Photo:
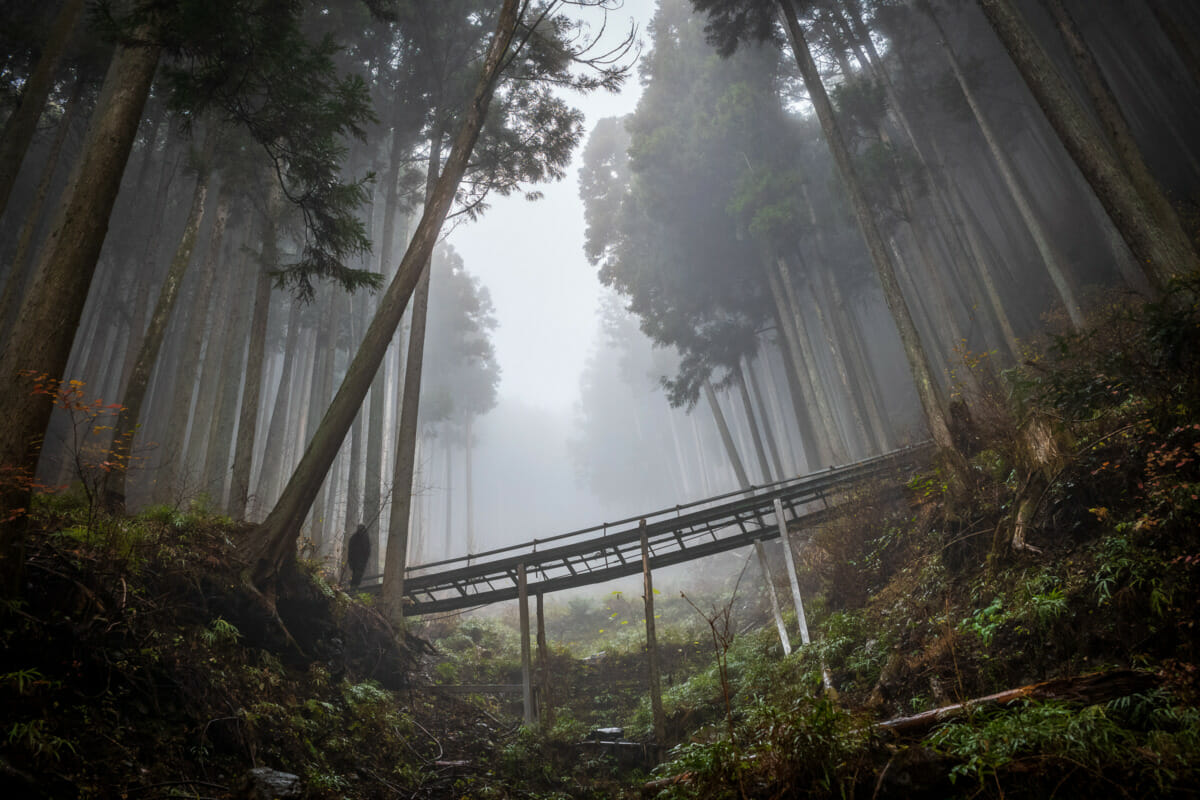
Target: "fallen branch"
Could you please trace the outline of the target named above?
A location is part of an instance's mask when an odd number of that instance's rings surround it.
[[[1159,677],[1152,673],[1129,669],[1118,669],[1079,677],[1058,679],[1029,685],[908,716],[888,720],[874,725],[874,730],[894,738],[920,738],[938,725],[986,708],[1002,708],[1023,700],[1040,702],[1053,701],[1093,705],[1146,691],[1158,685]],[[672,786],[691,783],[693,776],[689,771],[677,775],[644,783],[641,788],[642,797],[653,797],[661,790]]]
[[[1151,673],[1126,668],[1072,678],[1059,679],[1028,685],[987,696],[926,711],[915,715],[888,720],[875,725],[877,730],[895,737],[919,737],[937,725],[980,709],[1007,706],[1022,700],[1074,702],[1089,705],[1107,702],[1113,699],[1145,691],[1157,685],[1158,677]]]

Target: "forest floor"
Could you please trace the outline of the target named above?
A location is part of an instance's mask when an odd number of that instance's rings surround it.
[[[650,741],[651,716],[644,694],[640,601],[573,602],[552,621],[563,643],[552,646],[544,725],[524,728],[512,697],[454,695],[438,685],[518,682],[517,635],[504,620],[467,617],[430,622],[399,638],[365,597],[349,597],[306,561],[283,579],[275,617],[242,583],[236,545],[245,529],[202,508],[154,508],[132,517],[105,517],[78,495],[43,495],[34,510],[22,596],[0,606],[0,792],[5,797],[263,797],[252,768],[290,772],[273,794],[309,798],[926,797],[1195,797],[1200,783],[1200,683],[1197,646],[1200,594],[1200,308],[1194,283],[1157,304],[1114,302],[1098,312],[1093,328],[1032,345],[1025,365],[991,379],[992,395],[970,399],[971,419],[958,430],[964,465],[938,464],[911,482],[899,503],[864,490],[845,516],[813,533],[800,553],[813,644],[784,657],[759,587],[727,584],[704,597],[662,599],[660,627],[668,737],[659,758],[620,764],[598,748],[579,746],[594,727],[620,725],[631,740]],[[881,722],[1048,680],[1056,690],[887,730]],[[836,691],[821,687],[824,667]]]

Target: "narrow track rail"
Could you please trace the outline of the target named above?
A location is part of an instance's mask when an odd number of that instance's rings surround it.
[[[847,491],[867,481],[880,480],[899,488],[914,469],[926,463],[934,448],[927,442],[847,465],[760,487],[732,493],[522,544],[449,560],[410,567],[405,576],[406,615],[420,615],[464,609],[518,598],[519,566],[524,565],[530,593],[546,593],[603,582],[641,572],[640,531],[645,521],[651,568],[687,562],[779,537],[774,501],[780,501],[789,531],[818,525],[847,499]],[[361,586],[364,591],[378,592],[381,580],[378,575]]]

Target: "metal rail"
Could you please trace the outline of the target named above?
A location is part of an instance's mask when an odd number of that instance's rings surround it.
[[[902,483],[901,475],[924,463],[934,448],[927,442],[847,465],[744,491],[735,492],[676,507],[476,555],[410,567],[405,578],[406,614],[417,615],[451,611],[518,598],[518,565],[525,564],[529,593],[549,592],[593,584],[641,572],[640,525],[645,519],[651,566],[655,568],[693,560],[779,537],[773,502],[780,499],[789,529],[817,525],[828,517],[845,491],[867,480],[891,478],[894,484]],[[362,585],[367,592],[379,591],[379,577]]]

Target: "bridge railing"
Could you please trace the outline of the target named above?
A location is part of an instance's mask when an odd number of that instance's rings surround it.
[[[406,581],[433,573],[486,571],[489,564],[503,569],[527,556],[540,560],[554,557],[551,552],[561,549],[574,549],[581,542],[609,542],[616,546],[617,540],[636,539],[642,518],[646,521],[648,536],[673,534],[681,528],[706,521],[709,511],[719,506],[727,513],[749,512],[780,498],[793,514],[796,498],[811,494],[808,501],[834,489],[882,473],[894,464],[898,465],[922,457],[932,449],[930,443],[922,443],[850,464],[747,489],[742,489],[639,515],[504,547],[408,567]]]
[[[481,552],[406,567],[406,575],[413,576],[431,572],[442,572],[465,566],[479,565],[483,562],[524,553],[535,554],[547,545],[560,545],[576,540],[588,540],[615,535],[631,528],[636,530],[643,519],[649,527],[664,519],[678,520],[686,512],[711,508],[730,500],[743,499],[755,505],[763,499],[787,498],[796,487],[827,488],[874,475],[891,464],[897,464],[920,457],[932,450],[932,442],[926,441],[843,466],[832,466],[824,470],[775,482],[732,491],[684,504],[669,507],[555,535]]]
[[[910,467],[930,449],[926,443],[840,467],[751,489],[729,493],[643,515],[470,556],[416,566],[407,572],[404,591],[416,614],[488,604],[516,596],[519,571],[526,571],[531,588],[548,591],[600,582],[640,571],[640,523],[644,520],[651,562],[656,568],[742,547],[757,539],[770,539],[778,535],[775,501],[783,507],[785,519],[804,518],[812,524],[824,518],[824,512],[810,509],[813,502],[824,501],[867,479],[883,476],[899,467]],[[368,583],[363,588],[369,591],[378,588]]]

